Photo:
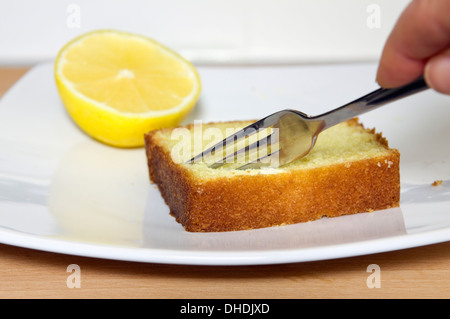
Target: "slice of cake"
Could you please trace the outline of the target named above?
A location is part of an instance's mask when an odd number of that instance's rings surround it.
[[[192,164],[185,163],[198,152],[198,139],[203,149],[219,141],[237,129],[244,127],[252,122],[230,122],[205,124],[200,127],[196,125],[173,129],[168,128],[150,132],[145,135],[146,149],[150,178],[158,187],[173,216],[188,231],[196,232],[229,231],[245,230],[305,222],[323,218],[379,210],[399,206],[400,192],[399,151],[389,148],[387,140],[373,130],[366,129],[355,119],[337,125],[321,133],[314,148],[309,155],[279,168],[266,168],[247,170],[230,169],[226,167],[213,169],[203,162]]]

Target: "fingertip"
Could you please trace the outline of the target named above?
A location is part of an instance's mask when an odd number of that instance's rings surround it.
[[[380,87],[385,88],[395,87],[390,83],[393,81],[390,81],[389,77],[386,76],[386,72],[383,70],[379,68],[376,75],[376,81]]]
[[[396,64],[389,63],[385,63],[386,58],[380,61],[376,75],[376,81],[380,87],[387,88],[397,87],[396,86],[399,81],[397,78],[398,72],[394,72],[396,71],[391,66]]]
[[[426,65],[424,74],[426,82],[430,87],[439,92],[445,94],[450,94],[450,48],[442,53],[430,59]]]
[[[422,74],[425,66],[423,62],[410,60],[402,57],[402,58],[391,59],[385,64],[383,60],[381,61],[377,71],[376,78],[376,82],[383,88],[393,88],[401,86],[409,83],[414,80]]]

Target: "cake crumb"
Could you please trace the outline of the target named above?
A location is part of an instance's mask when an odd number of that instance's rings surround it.
[[[432,184],[432,186],[438,186],[442,184],[443,182],[443,180],[435,180]]]
[[[391,161],[385,160],[385,164],[389,165],[388,166],[388,168],[391,168],[391,165],[394,163]]]

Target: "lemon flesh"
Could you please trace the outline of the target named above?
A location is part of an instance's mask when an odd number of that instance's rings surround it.
[[[119,147],[138,147],[144,145],[144,133],[156,129],[178,125],[192,109],[197,101],[201,90],[200,78],[194,66],[176,53],[153,40],[139,35],[110,30],[101,30],[84,34],[65,45],[60,51],[55,62],[55,78],[61,98],[69,114],[82,130],[94,138],[104,143]]]

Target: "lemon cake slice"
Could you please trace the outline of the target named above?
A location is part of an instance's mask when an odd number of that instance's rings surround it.
[[[385,209],[399,206],[400,194],[399,150],[389,148],[387,140],[374,130],[364,128],[356,118],[335,126],[321,133],[314,148],[308,156],[278,168],[266,168],[247,170],[232,169],[225,167],[218,169],[209,168],[206,162],[190,164],[185,163],[199,150],[191,146],[195,138],[200,139],[202,147],[218,142],[232,130],[244,127],[252,122],[234,122],[210,123],[201,125],[200,138],[197,125],[191,125],[181,128],[169,128],[152,131],[145,135],[146,150],[150,178],[158,187],[173,216],[189,232],[213,232],[245,230],[305,222],[327,217],[331,217]],[[219,130],[222,134],[207,134],[209,128]]]

